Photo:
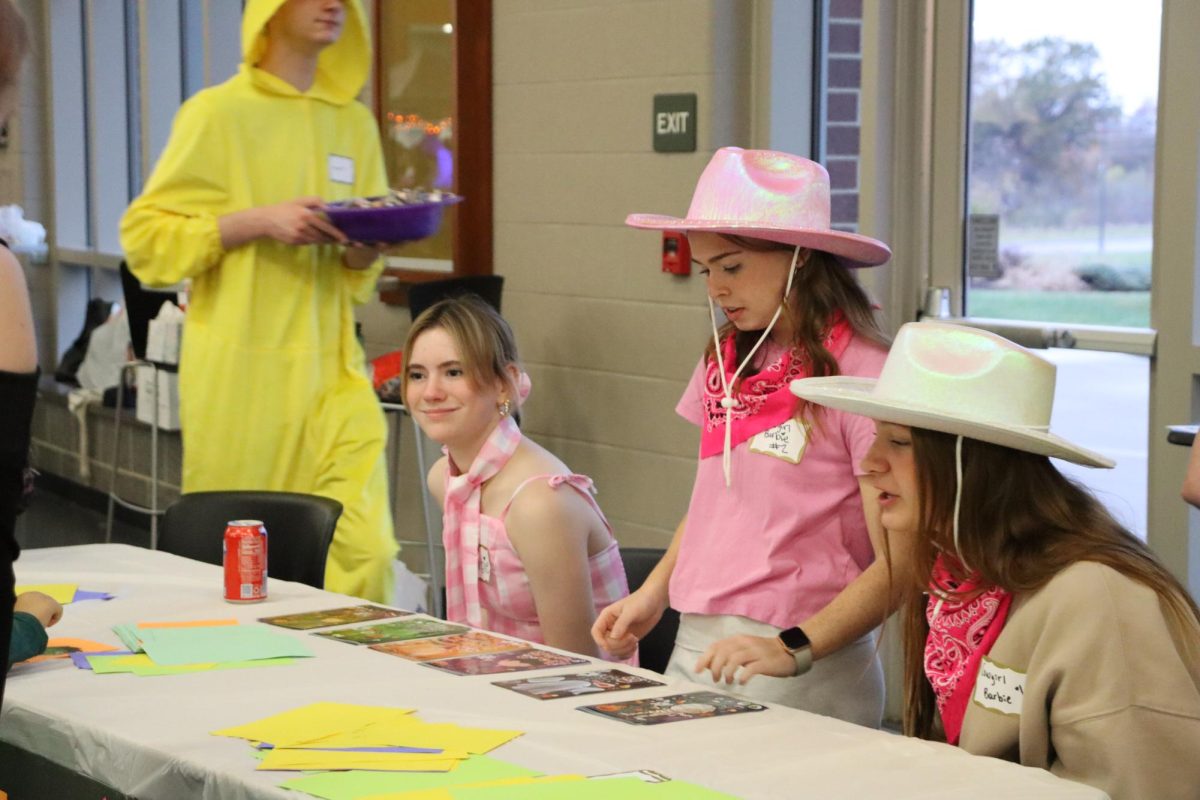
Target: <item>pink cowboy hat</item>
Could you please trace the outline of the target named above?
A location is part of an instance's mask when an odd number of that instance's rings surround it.
[[[892,254],[887,245],[873,238],[831,229],[829,176],[821,165],[807,159],[781,152],[724,147],[715,153],[698,181],[687,216],[683,218],[650,214],[630,214],[625,223],[636,228],[667,230],[700,231],[756,238],[819,250],[836,255],[846,267],[868,267],[885,263]]]

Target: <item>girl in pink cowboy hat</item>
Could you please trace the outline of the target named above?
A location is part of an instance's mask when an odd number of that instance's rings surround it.
[[[910,579],[904,584],[905,732],[923,738],[944,738],[970,752],[1015,761],[1098,787],[1114,798],[1195,799],[1200,784],[1200,609],[1172,574],[1092,496],[1057,470],[1050,456],[1093,467],[1113,467],[1110,459],[1068,442],[1049,431],[1055,379],[1054,365],[993,333],[923,321],[902,327],[878,381],[842,376],[796,380],[791,391],[811,403],[875,418],[878,433],[862,464],[879,497],[884,528],[909,535],[915,543]],[[745,673],[785,674],[789,665],[761,642],[744,641],[718,654],[712,666],[731,678],[739,665]],[[746,651],[768,654],[759,660],[746,660]]]
[[[411,412],[426,435],[443,445],[445,454],[429,471],[428,486],[443,505],[443,537],[446,555],[447,619],[589,655],[600,655],[588,631],[599,609],[629,594],[620,554],[611,529],[592,495],[591,479],[572,473],[559,459],[522,435],[515,418],[520,403],[529,392],[529,379],[519,366],[515,340],[507,322],[480,298],[470,295],[440,301],[415,319],[405,343],[404,397]]]
[[[713,680],[703,669],[715,644],[739,633],[770,637],[792,667],[785,678],[760,677],[738,689],[750,698],[784,704],[872,726],[880,725],[884,689],[873,633],[892,608],[881,532],[864,509],[875,507],[873,492],[864,496],[856,467],[874,438],[870,420],[841,412],[816,413],[787,392],[790,381],[803,376],[877,376],[885,357],[887,340],[851,270],[885,263],[891,252],[877,239],[831,230],[828,174],[819,164],[785,153],[722,148],[701,175],[686,219],[636,214],[626,220],[633,227],[687,231],[693,256],[706,280],[714,335],[676,409],[701,429],[700,455],[691,503],[663,560],[635,593],[604,610],[592,630],[597,643],[617,655],[630,652],[670,605],[683,615],[667,673],[693,680]],[[716,305],[727,321],[718,329]]]

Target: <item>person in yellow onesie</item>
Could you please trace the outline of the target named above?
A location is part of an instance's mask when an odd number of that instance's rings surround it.
[[[325,588],[379,602],[389,600],[396,550],[383,454],[387,426],[364,367],[364,355],[354,333],[353,305],[369,300],[382,265],[377,249],[348,242],[317,210],[325,202],[387,192],[377,125],[370,111],[355,99],[368,75],[372,54],[361,0],[249,0],[244,7],[241,65],[238,75],[187,100],[178,112],[170,138],[141,195],[129,207],[121,222],[121,241],[131,271],[148,286],[193,279],[180,363],[180,414],[183,438],[183,491],[247,489],[296,491],[332,497],[345,506],[328,557]]]

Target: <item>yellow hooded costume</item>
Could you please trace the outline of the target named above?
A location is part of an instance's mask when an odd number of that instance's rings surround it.
[[[242,64],[238,75],[189,99],[177,114],[171,137],[142,193],[130,206],[121,223],[121,239],[131,271],[147,285],[168,285],[190,277],[193,281],[181,355],[180,380],[184,491],[250,489],[306,492],[335,498],[345,506],[327,559],[326,588],[376,601],[389,600],[396,551],[383,455],[387,426],[364,368],[364,355],[355,337],[353,305],[370,299],[382,262],[360,271],[345,268],[338,246],[290,246],[262,238],[227,251],[222,247],[217,218],[232,212],[316,195],[330,201],[387,192],[377,125],[370,111],[355,99],[368,75],[372,52],[360,0],[347,0],[343,35],[321,52],[313,86],[305,93],[255,65],[265,50],[266,24],[286,0],[249,0],[243,13]]]

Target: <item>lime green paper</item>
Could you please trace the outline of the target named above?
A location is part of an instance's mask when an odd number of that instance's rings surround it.
[[[450,788],[449,793],[453,800],[610,800],[617,797],[623,800],[736,800],[734,796],[710,790],[700,786],[682,781],[674,780],[661,783],[648,783],[636,777],[627,777],[560,783],[545,783],[469,788]]]
[[[280,633],[258,624],[247,625],[183,628],[138,629],[138,635],[145,651],[158,665],[167,666],[201,663],[221,663],[285,657],[312,657],[312,652],[304,642],[292,636]]]
[[[110,656],[97,655],[87,657],[95,674],[132,673],[142,677],[182,674],[220,669],[235,669],[264,667],[291,664],[295,659],[289,658],[267,659],[240,662],[214,663],[203,663],[167,666],[157,664],[146,654]]]
[[[537,776],[541,773],[485,756],[476,755],[465,760],[451,773],[423,773],[329,772],[300,777],[280,784],[285,788],[301,791],[326,800],[353,800],[369,795],[437,788],[515,777]]]

